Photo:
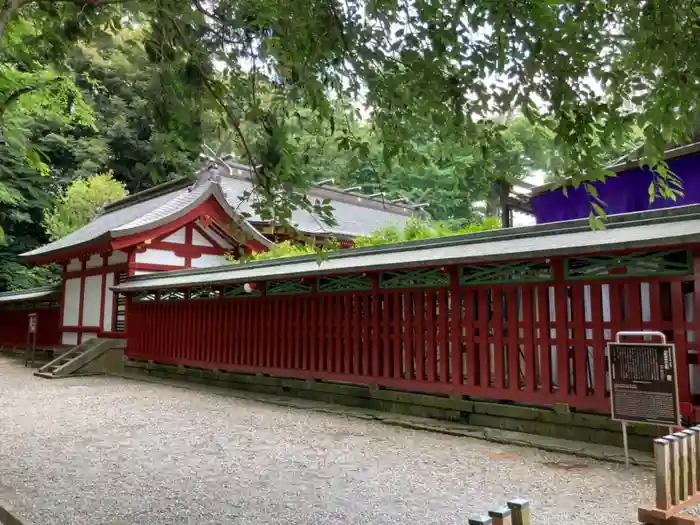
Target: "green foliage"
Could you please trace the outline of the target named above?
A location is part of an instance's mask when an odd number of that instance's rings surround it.
[[[432,222],[411,217],[405,224],[403,228],[393,225],[386,226],[378,229],[368,236],[355,238],[354,244],[355,248],[375,246],[426,239],[446,237],[501,228],[500,221],[494,218],[487,218],[482,221],[469,224],[460,228],[455,228],[446,223],[440,222]],[[330,253],[340,249],[340,244],[333,239],[320,246],[316,246],[306,243],[297,243],[286,241],[276,244],[269,251],[256,253],[235,262],[245,263],[247,262],[316,254],[320,261]]]
[[[369,236],[355,238],[355,247],[364,247],[426,239],[446,237],[496,229],[501,227],[500,221],[496,218],[489,218],[457,228],[445,222],[431,222],[411,217],[406,223],[404,227],[388,226],[378,229]]]
[[[78,179],[72,182],[58,199],[53,208],[44,214],[44,225],[49,236],[53,240],[61,238],[86,225],[105,205],[123,198],[128,194],[125,186],[114,179],[112,173],[101,173],[87,179]]]

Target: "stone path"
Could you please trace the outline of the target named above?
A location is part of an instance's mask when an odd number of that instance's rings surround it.
[[[652,471],[524,448],[386,425],[376,422],[272,405],[210,393],[108,377],[47,380],[36,378],[14,361],[0,357],[0,498],[34,525],[96,525],[120,519],[134,525],[274,524],[295,525],[407,524],[464,525],[468,517],[520,496],[532,500],[534,525],[636,524],[636,506],[651,501]]]

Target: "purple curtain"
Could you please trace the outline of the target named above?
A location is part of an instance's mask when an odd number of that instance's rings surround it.
[[[605,183],[597,182],[594,185],[605,204],[604,208],[607,214],[616,214],[679,206],[700,203],[700,154],[669,160],[669,167],[682,181],[684,195],[675,200],[656,198],[653,204],[649,202],[648,188],[653,179],[653,172],[646,168],[637,168],[618,173],[616,177],[609,178]],[[560,189],[548,192],[532,197],[532,205],[537,224],[583,218],[588,217],[591,210],[588,196],[583,186],[575,189],[569,188],[566,197]]]

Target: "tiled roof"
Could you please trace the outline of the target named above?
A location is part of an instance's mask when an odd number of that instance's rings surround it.
[[[239,218],[255,238],[267,244],[266,239],[249,224],[265,222],[253,212],[249,201],[257,197],[253,194],[248,201],[243,200],[253,189],[250,170],[237,167],[229,170],[220,165],[212,165],[200,172],[198,182],[182,179],[128,197],[106,207],[104,212],[87,225],[63,238],[24,254],[23,257],[29,258],[56,253],[82,245],[147,230],[174,220],[200,201],[211,185],[217,186],[224,208],[228,204],[229,212],[246,212],[252,215],[247,220]],[[329,226],[305,210],[294,210],[291,222],[300,232],[308,234],[335,234],[341,236],[354,236],[368,234],[378,227],[392,223],[401,227],[413,212],[409,209],[354,194],[348,194],[336,189],[317,187],[308,192],[311,199],[330,199],[336,221],[335,226]]]
[[[574,254],[592,254],[611,250],[651,248],[689,244],[700,244],[700,204],[688,207],[612,216],[605,230],[591,230],[588,220],[578,220],[534,226],[487,231],[446,238],[338,251],[319,263],[315,256],[285,258],[235,265],[231,264],[204,269],[167,272],[132,278],[114,289],[126,292],[203,285],[211,285],[272,279],[289,278],[367,271],[378,269],[416,268],[426,266],[485,262],[510,259],[537,258]]]
[[[0,293],[0,304],[36,300],[43,300],[56,299],[60,298],[60,289],[57,287],[42,287],[16,291]]]

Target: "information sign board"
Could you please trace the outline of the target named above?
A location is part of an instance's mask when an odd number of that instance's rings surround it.
[[[673,344],[661,343],[642,343],[610,342],[608,346],[608,360],[610,377],[611,411],[613,420],[669,426],[680,426],[681,422],[676,378],[675,349]]]

